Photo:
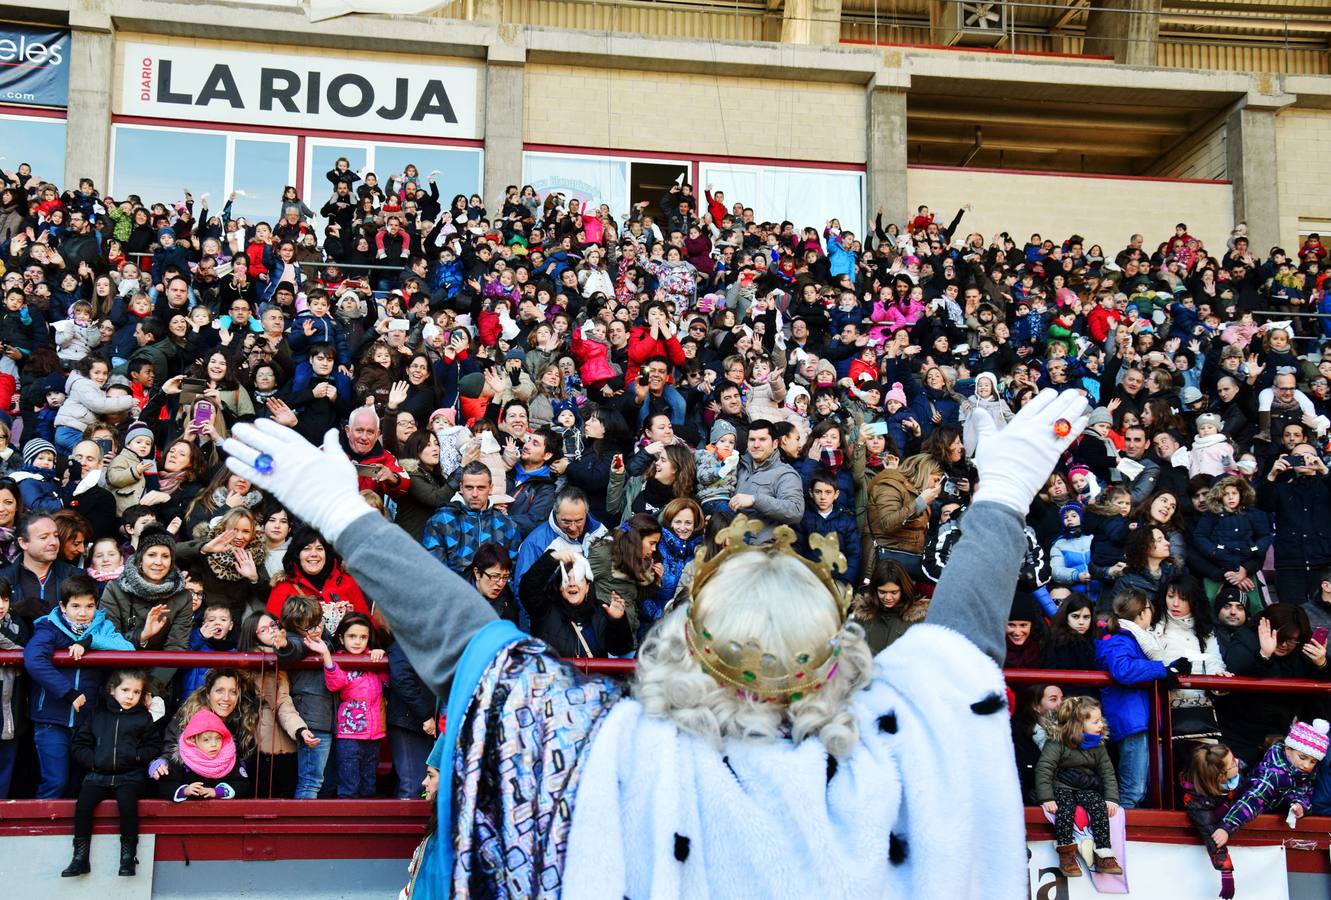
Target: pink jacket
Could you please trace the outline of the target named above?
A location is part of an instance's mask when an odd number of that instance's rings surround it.
[[[388,673],[381,673],[361,671],[347,672],[334,663],[333,667],[324,669],[325,685],[331,691],[338,691],[341,701],[337,710],[336,735],[337,739],[366,740],[377,740],[385,738],[384,689],[388,681]]]
[[[571,351],[579,367],[579,374],[585,386],[599,385],[617,376],[609,361],[610,351],[609,346],[596,340],[583,338],[575,333],[571,343]]]
[[[871,316],[872,321],[887,323],[890,329],[913,326],[925,312],[925,308],[921,303],[908,299],[904,306],[895,302],[884,305],[881,301],[876,301]]]

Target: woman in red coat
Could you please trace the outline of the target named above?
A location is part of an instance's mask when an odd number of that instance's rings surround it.
[[[322,538],[315,530],[306,527],[296,531],[283,558],[283,574],[272,587],[266,609],[272,616],[280,618],[284,602],[291,596],[308,596],[318,599],[322,608],[324,626],[330,633],[335,631],[342,618],[353,611],[370,616],[370,609],[360,588]]]

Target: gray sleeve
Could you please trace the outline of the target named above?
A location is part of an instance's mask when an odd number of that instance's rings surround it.
[[[780,474],[774,484],[771,497],[760,493],[754,493],[754,508],[760,515],[774,523],[796,525],[801,521],[804,512],[803,483],[799,474],[793,470]]]
[[[962,535],[953,549],[937,586],[927,614],[927,622],[950,628],[966,636],[1001,666],[1005,653],[1005,630],[1026,545],[1022,519],[1015,511],[996,503],[982,501],[972,506],[962,519]]]
[[[367,599],[379,606],[423,682],[441,699],[447,699],[447,689],[463,651],[476,632],[497,617],[490,605],[468,584],[435,559],[399,527],[376,515],[364,515],[351,522],[337,539],[335,547]]]

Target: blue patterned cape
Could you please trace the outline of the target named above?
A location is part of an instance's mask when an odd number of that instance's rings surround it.
[[[437,834],[451,835],[451,840],[432,840],[415,881],[412,900],[442,900],[446,898],[517,898],[558,897],[561,893],[563,864],[582,759],[606,714],[624,694],[624,687],[610,678],[583,675],[557,659],[542,642],[531,638],[502,619],[487,626],[473,638],[460,660],[448,701],[446,730],[431,756],[431,763],[446,774],[452,768],[451,793],[442,779],[437,808]]]

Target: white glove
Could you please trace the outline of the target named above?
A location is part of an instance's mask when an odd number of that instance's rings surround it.
[[[226,462],[231,471],[277,497],[295,516],[312,526],[333,543],[353,520],[376,513],[360,496],[356,469],[341,448],[336,429],[326,432],[322,449],[312,444],[294,431],[264,417],[253,424],[238,423],[222,447],[228,455]],[[252,464],[261,453],[272,457],[272,471],[263,475]]]
[[[978,438],[975,462],[979,475],[979,485],[974,494],[974,502],[988,501],[1002,504],[1025,516],[1031,503],[1045,483],[1063,451],[1081,434],[1088,422],[1088,402],[1080,391],[1059,392],[1047,388],[1030,401],[1002,431],[998,431],[990,416],[974,416]],[[1071,432],[1060,438],[1054,433],[1054,424],[1061,419],[1071,424]]]

